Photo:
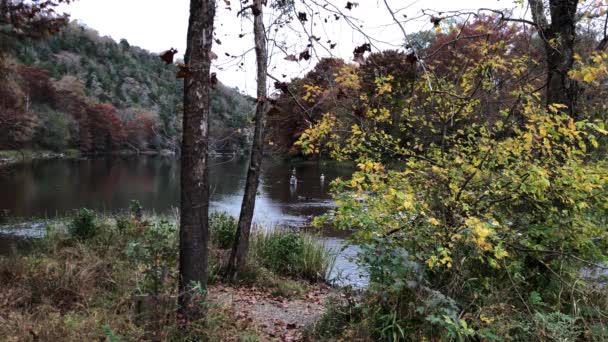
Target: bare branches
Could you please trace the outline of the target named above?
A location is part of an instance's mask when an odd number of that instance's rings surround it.
[[[303,105],[301,103],[299,100],[297,95],[293,93],[293,91],[287,87],[286,89],[291,98],[307,117],[309,122],[312,122],[312,117],[309,110]],[[277,82],[281,81],[269,73],[266,75]]]
[[[391,8],[386,0],[384,0],[384,4],[394,21],[398,26],[402,32],[405,41],[407,45],[409,45],[416,58],[419,62],[422,68],[424,73],[427,80],[428,86],[430,90],[433,90],[431,80],[426,68],[424,61],[420,57],[416,48],[410,42],[410,40],[403,26],[400,21],[396,18],[395,13]]]
[[[500,16],[500,20],[510,22],[522,23],[528,25],[536,27],[538,26],[536,22],[532,21],[522,18],[514,18],[507,14],[507,10],[502,10],[487,8],[480,8],[476,11],[456,11],[438,12],[433,10],[427,9],[423,10],[423,13],[429,15],[429,13],[448,13],[449,15],[442,18],[443,19],[449,18],[460,17],[466,15],[470,15],[474,16],[478,18],[484,13],[481,12],[489,12]]]
[[[506,15],[504,11],[494,9],[486,8],[481,8],[477,11],[481,12],[482,11],[486,11],[499,15],[501,20],[504,21],[521,23],[537,27],[537,23],[536,22],[521,18],[514,18],[507,16]]]

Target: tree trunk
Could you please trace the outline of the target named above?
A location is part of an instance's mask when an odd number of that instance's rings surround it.
[[[265,32],[263,20],[263,0],[255,0],[253,6],[252,10],[254,14],[254,35],[257,66],[257,103],[256,107],[254,136],[251,149],[250,162],[247,174],[245,189],[237,230],[227,269],[228,277],[234,280],[238,277],[238,272],[242,267],[246,261],[248,251],[251,228],[255,204],[255,199],[258,187],[261,170],[263,151],[265,118],[267,109],[267,49]]]
[[[576,110],[576,104],[578,89],[576,81],[569,77],[568,73],[572,69],[574,61],[574,45],[576,33],[576,13],[578,0],[551,0],[550,5],[552,38],[557,40],[556,46],[549,41],[545,41],[545,48],[547,56],[548,71],[547,88],[547,104],[558,103],[567,105],[569,114],[574,117]]]
[[[562,104],[568,107],[567,111],[572,117],[576,117],[576,109],[578,89],[577,82],[569,77],[568,73],[572,69],[574,61],[574,45],[576,34],[576,15],[578,0],[549,0],[551,23],[548,23],[544,13],[544,8],[542,0],[530,0],[532,14],[544,44],[547,67],[547,77],[546,100],[547,105],[556,104]]]
[[[204,291],[207,282],[208,242],[209,238],[208,227],[209,194],[208,173],[208,141],[210,54],[213,36],[213,25],[215,13],[215,0],[191,0],[187,47],[185,62],[189,72],[184,81],[184,100],[183,133],[181,151],[181,202],[179,244],[180,252],[179,269],[180,273],[179,286],[179,312],[185,320],[193,320],[204,317],[204,311],[197,301],[204,292],[194,290],[198,287]]]

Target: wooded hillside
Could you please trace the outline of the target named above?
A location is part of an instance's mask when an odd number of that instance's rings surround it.
[[[183,83],[175,77],[177,67],[165,65],[158,55],[132,45],[123,39],[118,43],[77,22],[71,22],[57,34],[43,40],[19,40],[3,48],[7,50],[2,67],[3,83],[0,87],[2,101],[0,105],[0,149],[39,148],[58,150],[74,147],[84,152],[101,152],[119,149],[177,149],[181,132],[181,114]],[[211,97],[211,131],[218,148],[240,149],[244,147],[253,101],[231,88],[218,84]]]

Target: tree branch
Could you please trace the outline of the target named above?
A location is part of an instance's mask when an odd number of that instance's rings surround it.
[[[393,19],[393,21],[397,24],[401,31],[404,37],[406,44],[409,45],[417,60],[419,61],[425,75],[430,90],[433,90],[433,88],[430,77],[424,63],[421,59],[417,50],[411,43],[409,38],[402,23],[396,18],[395,13],[389,5],[387,0],[384,1],[385,6]]]
[[[541,31],[547,30],[549,26],[548,21],[545,15],[543,1],[541,0],[528,0],[530,7],[533,19],[533,21],[538,29]]]

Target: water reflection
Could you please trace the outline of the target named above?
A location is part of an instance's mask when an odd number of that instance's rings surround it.
[[[0,172],[0,210],[8,210],[12,216],[25,217],[51,217],[64,214],[82,206],[112,212],[126,208],[133,199],[138,200],[145,208],[159,212],[166,212],[179,204],[179,163],[174,159],[159,157],[113,157],[108,158],[85,160],[51,160],[13,166]],[[349,168],[333,164],[303,163],[292,165],[282,162],[267,160],[264,167],[256,205],[255,221],[264,224],[285,224],[296,225],[303,224],[310,216],[324,213],[332,204],[325,185],[319,181],[322,172],[326,175],[326,183],[339,176],[346,177],[351,173]],[[211,168],[210,176],[212,209],[226,211],[234,215],[238,215],[247,167],[246,159],[216,160]],[[298,186],[289,186],[292,167],[296,167]]]
[[[77,208],[86,207],[107,212],[116,212],[128,208],[131,200],[137,200],[148,210],[164,213],[179,205],[179,161],[172,158],[150,157],[116,157],[81,160],[51,160],[13,166],[0,170],[0,212],[7,209],[10,215],[18,217],[43,217],[51,218],[69,213]],[[254,221],[264,226],[284,225],[300,227],[306,225],[312,217],[322,214],[334,206],[328,191],[328,183],[337,177],[349,177],[353,169],[347,166],[331,163],[306,162],[294,164],[279,161],[265,160],[256,202]],[[247,160],[243,158],[238,159],[214,160],[210,175],[211,209],[226,212],[234,216],[239,215],[247,169]],[[348,277],[359,278],[359,272],[354,264],[346,259],[357,251],[352,247],[347,249],[338,257],[336,274],[341,274],[340,283],[361,282],[355,278],[349,281],[342,279]],[[328,238],[326,242],[329,248],[339,251],[345,240],[336,238]],[[290,178],[295,167],[297,182],[295,186],[290,185]],[[323,173],[325,181],[320,181]]]

